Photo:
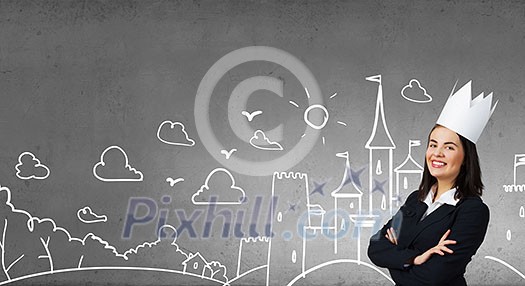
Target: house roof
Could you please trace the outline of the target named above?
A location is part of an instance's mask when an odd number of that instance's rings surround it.
[[[186,264],[191,263],[189,262],[195,259],[198,259],[206,265],[209,263],[204,259],[200,253],[201,252],[198,252],[194,254],[190,254],[186,260],[182,262],[182,264]]]

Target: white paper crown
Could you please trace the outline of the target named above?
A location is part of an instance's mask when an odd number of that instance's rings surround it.
[[[479,94],[476,98],[472,99],[471,80],[465,84],[465,85],[455,92],[454,92],[457,82],[456,83],[437,121],[437,124],[441,125],[461,135],[474,143],[476,143],[494,110],[498,102],[496,102],[492,108],[492,93],[488,94],[485,98],[484,93]]]

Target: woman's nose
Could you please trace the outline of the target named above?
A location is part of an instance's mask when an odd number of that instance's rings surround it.
[[[436,149],[435,147],[433,154],[436,156],[442,156],[443,154],[442,149],[441,147],[437,147]]]

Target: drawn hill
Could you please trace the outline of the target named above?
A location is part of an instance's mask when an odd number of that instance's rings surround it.
[[[48,275],[74,275],[65,273],[84,271],[101,270],[118,272],[122,270],[137,271],[151,271],[198,277],[201,282],[206,280],[213,284],[224,284],[228,282],[226,267],[217,261],[208,262],[200,253],[186,253],[180,249],[176,242],[177,236],[176,229],[170,225],[164,225],[159,230],[158,240],[143,243],[122,253],[103,239],[92,233],[87,234],[84,238],[73,238],[67,230],[56,225],[52,219],[35,217],[25,210],[17,209],[11,202],[11,191],[6,187],[0,186],[0,229],[1,233],[0,244],[0,285],[22,280]]]

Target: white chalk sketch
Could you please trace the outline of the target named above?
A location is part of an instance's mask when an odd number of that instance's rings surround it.
[[[525,210],[524,206],[521,206],[519,211],[519,215],[521,218],[525,218]]]
[[[362,211],[362,199],[363,193],[355,182],[355,181],[352,177],[350,162],[349,157],[349,152],[348,151],[340,153],[337,153],[336,156],[345,159],[344,169],[342,179],[340,184],[335,190],[331,192],[331,195],[334,199],[334,208],[337,212],[339,210],[338,201],[340,201],[341,205],[348,206],[355,206],[357,203],[357,208],[353,209],[344,209],[345,213],[349,213],[351,215],[361,215]],[[338,249],[338,241],[337,234],[334,238],[334,253],[337,253]],[[334,229],[338,230],[337,229],[340,225],[338,223],[338,217],[336,214],[334,217]],[[360,253],[360,249],[358,249],[358,254]],[[359,254],[357,259],[360,260]],[[341,226],[345,226],[342,223]]]
[[[289,103],[294,106],[298,108],[299,108],[299,105],[295,102],[291,100],[290,99]]]
[[[168,182],[170,186],[171,187],[175,186],[177,183],[185,181],[184,180],[184,178],[180,177],[181,178],[174,179],[170,177],[168,177],[167,179],[166,177],[166,182]]]
[[[336,92],[329,97],[331,99],[338,95],[338,93]]]
[[[408,154],[404,161],[398,166],[394,170],[396,177],[396,191],[392,198],[394,204],[397,209],[399,207],[401,194],[406,196],[414,190],[418,189],[419,183],[421,181],[423,172],[423,168],[417,161],[413,159],[412,154],[412,147],[421,146],[421,140],[409,140],[408,149]]]
[[[41,162],[33,153],[29,152],[22,152],[18,158],[18,162],[15,167],[16,171],[16,176],[21,179],[24,180],[34,179],[41,180],[45,179],[49,176],[50,172],[49,168],[43,164]]]
[[[125,151],[120,147],[115,145],[106,148],[102,153],[100,157],[100,161],[95,164],[93,168],[93,175],[98,179],[105,182],[144,181],[142,172],[132,167],[129,163],[128,157]],[[106,161],[108,157],[112,157],[109,162]]]
[[[252,113],[246,111],[242,111],[241,114],[246,117],[249,122],[251,122],[254,118],[254,117],[263,113],[263,111],[259,110],[258,110],[251,112]]]
[[[0,223],[2,230],[2,237],[0,241],[1,259],[0,263],[2,264],[0,286],[23,280],[47,275],[83,271],[114,270],[160,272],[191,276],[204,279],[224,286],[229,285],[227,276],[226,267],[217,261],[206,263],[207,272],[195,274],[191,269],[183,269],[182,262],[198,254],[187,254],[179,248],[175,241],[177,237],[176,229],[170,225],[159,226],[157,241],[143,243],[122,253],[106,241],[90,232],[82,238],[73,237],[65,228],[57,226],[53,219],[35,217],[25,210],[17,209],[11,202],[11,193],[9,188],[0,186],[0,193],[5,192],[2,196],[5,200],[4,208],[7,207],[8,213],[1,213],[6,216]],[[165,263],[166,268],[142,266],[121,266],[131,261],[140,262],[146,261],[139,255],[147,251],[154,251],[156,247],[161,247],[156,251],[164,254],[167,249],[183,258],[174,266],[173,257]],[[37,239],[38,243],[30,244],[39,248],[42,254],[37,256],[30,253],[16,253],[19,249],[14,250],[9,248],[8,241],[13,239],[8,237],[12,234],[13,226],[18,231],[24,229],[32,234],[33,239]],[[12,274],[14,268],[24,268],[35,263],[34,259],[39,259],[47,260],[49,270],[40,271],[34,273],[26,272],[22,275]],[[161,234],[167,231],[172,232],[171,239],[164,243]],[[26,219],[25,223],[14,225],[8,223],[10,219],[21,219]],[[104,251],[103,256],[98,253],[93,253],[93,250]],[[112,261],[120,264],[111,266]],[[170,249],[162,248],[166,246],[166,242]],[[180,269],[173,269],[169,267],[180,267]],[[94,262],[96,266],[87,265]],[[64,258],[69,262],[65,265]],[[55,248],[50,248],[53,243]]]
[[[427,91],[420,83],[417,79],[411,79],[407,85],[402,88],[401,93],[402,97],[407,100],[412,102],[419,103],[428,103],[432,101],[433,100],[431,96],[427,93]]]
[[[506,239],[509,241],[511,241],[512,237],[512,234],[510,228],[508,231],[507,229],[506,235]]]
[[[243,203],[246,199],[245,191],[241,188],[235,185],[235,180],[231,172],[224,168],[216,168],[209,173],[204,183],[197,192],[192,195],[192,200],[193,204],[198,205],[234,205]],[[229,179],[231,184],[227,190],[222,190],[224,189],[217,190],[213,186],[209,186],[210,179],[214,176],[220,175],[221,174],[225,174]],[[210,200],[210,196],[216,196],[217,201]],[[206,196],[205,200],[198,200],[202,196]],[[237,200],[232,200],[230,199],[236,195]],[[228,198],[225,201],[224,198]]]
[[[77,218],[82,222],[88,224],[103,222],[107,222],[107,216],[105,215],[99,215],[93,212],[92,209],[88,206],[82,208],[77,211]]]
[[[301,273],[302,264],[297,262],[303,257],[302,252],[303,247],[301,238],[292,239],[292,237],[283,235],[285,233],[292,235],[290,225],[296,227],[297,221],[303,212],[290,212],[283,214],[289,207],[286,205],[272,200],[269,213],[271,226],[269,231],[275,235],[270,237],[267,260],[266,285],[282,285],[285,279],[292,279],[296,274]],[[302,200],[309,197],[309,181],[306,173],[292,172],[274,172],[272,179],[271,199],[278,197],[282,202]],[[310,221],[304,223],[314,226],[320,226],[321,215],[320,208],[311,205],[307,210]],[[315,222],[313,217],[310,219],[310,215],[315,216]],[[305,203],[310,204],[309,200]]]
[[[262,130],[256,130],[253,135],[249,141],[250,145],[256,148],[261,150],[274,151],[282,151],[283,149],[282,145],[277,142],[272,142],[265,134]]]
[[[342,121],[337,121],[337,123],[346,127],[347,125],[348,124]]]
[[[522,179],[518,179],[518,172],[523,169],[523,173],[525,173],[525,161],[525,154],[515,154],[514,158],[513,171],[513,184],[503,185],[504,191],[507,192],[521,192],[525,191],[525,182],[523,178]],[[521,175],[525,178],[525,174]]]
[[[187,132],[183,123],[179,122],[173,122],[169,120],[164,120],[159,126],[157,132],[157,137],[161,142],[172,145],[184,146],[188,146],[190,147],[195,145],[195,141],[189,137]]]
[[[226,156],[224,157],[228,160],[231,156],[233,153],[237,151],[237,149],[233,148],[228,151],[224,149],[219,152],[224,155]]]
[[[270,237],[257,236],[259,237],[253,237],[241,238],[239,245],[237,265],[237,270],[236,277],[230,280],[230,282],[235,281],[237,277],[241,277],[254,270],[255,269],[259,269],[262,267],[267,267],[267,257],[257,257],[260,258],[256,260],[253,265],[247,264],[245,257],[252,252],[246,250],[246,248],[250,249],[251,248],[258,250],[267,251],[269,245]],[[252,257],[248,257],[252,260],[255,259]]]
[[[376,189],[373,182],[379,182],[383,181],[388,182],[387,186],[388,204],[386,207],[392,215],[392,202],[393,194],[392,190],[393,170],[393,151],[396,147],[387,127],[386,122],[383,103],[383,90],[381,80],[381,75],[367,77],[366,80],[379,83],[377,92],[375,114],[373,127],[371,135],[364,147],[369,150],[369,212],[371,216],[375,206],[378,209],[384,197],[379,193],[373,194],[373,190]],[[380,172],[375,171],[380,170]]]
[[[380,270],[379,268],[374,265],[364,262],[358,260],[346,259],[337,259],[320,264],[310,268],[304,271],[298,275],[286,285],[291,286],[293,285],[301,279],[305,279],[306,275],[323,268],[332,265],[344,263],[354,264],[358,266],[364,266],[374,270],[385,278],[395,286],[395,282],[391,279],[389,275]]]
[[[315,104],[310,106],[306,109],[304,113],[303,118],[306,124],[312,128],[318,130],[322,129],[327,123],[329,118],[329,114],[327,109],[323,105],[317,104]],[[309,113],[317,109],[319,109],[324,113],[323,118],[323,122],[320,124],[316,124],[312,123],[309,119]]]
[[[514,267],[508,263],[504,261],[501,259],[491,256],[485,256],[486,259],[492,260],[498,262],[503,265],[510,269],[512,271],[517,274],[523,279],[525,279],[525,275],[521,272],[519,271]]]

